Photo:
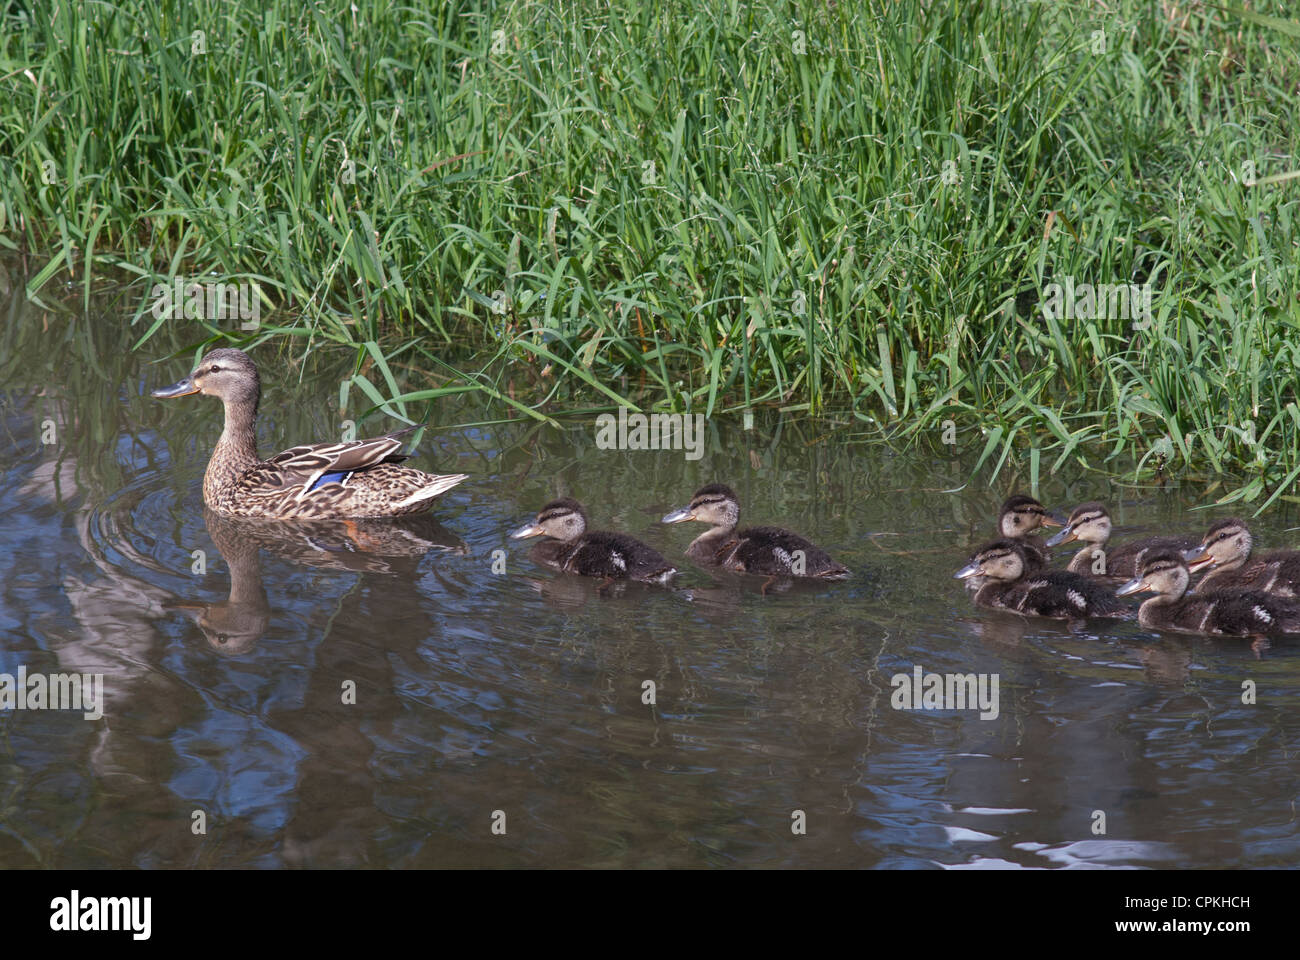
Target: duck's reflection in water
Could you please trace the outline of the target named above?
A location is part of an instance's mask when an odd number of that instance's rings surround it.
[[[988,611],[986,615],[973,615],[959,616],[957,620],[969,623],[972,631],[982,643],[996,650],[1000,647],[1016,648],[1021,645],[1028,630],[1029,625],[1024,617],[1000,611]]]
[[[595,598],[634,597],[670,593],[685,601],[699,601],[701,614],[725,620],[742,609],[742,600],[745,596],[760,597],[781,594],[803,595],[828,591],[828,583],[812,578],[784,577],[767,577],[712,570],[701,570],[712,582],[706,586],[682,587],[676,581],[671,585],[651,584],[633,580],[593,578],[565,573],[549,580],[532,577],[521,578],[549,605],[559,609],[579,609]]]
[[[272,612],[264,582],[260,557],[262,549],[295,565],[339,572],[363,572],[402,576],[412,580],[422,557],[432,551],[464,555],[469,547],[431,516],[341,520],[281,521],[224,517],[206,508],[203,515],[209,535],[226,563],[231,577],[228,599],[215,603],[175,600],[164,603],[167,608],[185,612],[193,618],[214,651],[230,657],[249,652],[266,631]]]
[[[691,591],[628,580],[604,580],[572,574],[562,574],[552,579],[522,577],[522,581],[538,593],[547,605],[559,610],[574,610],[582,608],[595,599],[604,599],[630,597],[643,597],[670,592],[685,600],[691,600]]]
[[[696,612],[707,621],[719,624],[729,622],[750,603],[780,596],[791,597],[803,597],[818,594],[826,594],[844,587],[813,578],[785,577],[767,577],[699,567],[697,574],[709,579],[708,584],[691,587],[685,591],[696,604]]]
[[[1130,637],[1117,637],[1107,634],[1114,621],[1099,619],[1087,621],[1059,622],[1059,628],[1079,637],[1094,637],[1100,646],[1096,649],[1096,657],[1104,659],[1115,654],[1120,660],[1141,665],[1149,682],[1161,686],[1181,687],[1192,681],[1193,656],[1188,640],[1165,638],[1150,642],[1144,638],[1136,641]],[[1031,645],[1025,646],[1026,635],[1038,636],[1045,629],[1044,622],[1001,611],[984,611],[979,616],[958,618],[970,622],[972,631],[986,647],[1004,656],[1010,651],[1018,651],[1013,659],[1032,662],[1039,655]]]

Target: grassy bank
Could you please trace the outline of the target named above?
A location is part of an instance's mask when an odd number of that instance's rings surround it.
[[[159,323],[194,324],[194,335],[286,341],[298,352],[336,345],[356,350],[367,393],[427,400],[446,390],[485,389],[519,413],[617,402],[718,414],[757,404],[852,413],[843,436],[893,436],[982,449],[985,466],[1024,460],[1036,471],[1119,469],[1223,482],[1218,492],[1266,506],[1300,475],[1298,219],[1300,41],[1280,2],[1238,10],[1188,3],[865,2],[649,3],[390,3],[197,2],[45,4],[10,3],[0,53],[7,95],[0,107],[0,243],[25,257],[27,293],[56,309],[63,288],[114,270],[139,279],[127,298],[125,343],[147,350]],[[151,286],[178,277],[258,282],[266,300],[260,328],[153,316]],[[1151,284],[1151,316],[1046,317],[1041,300],[1062,284]]]

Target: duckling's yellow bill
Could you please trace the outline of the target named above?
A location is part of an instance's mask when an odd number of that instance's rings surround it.
[[[1138,577],[1129,581],[1117,588],[1115,592],[1117,596],[1121,596],[1143,591],[1147,588],[1144,578]]]
[[[524,539],[542,535],[544,534],[543,529],[535,523],[531,523],[522,527],[509,535],[513,539]]]
[[[1194,573],[1207,566],[1213,566],[1216,562],[1215,558],[1206,551],[1204,545],[1202,545],[1182,551],[1182,558],[1187,564],[1190,573]]]
[[[687,521],[695,519],[692,511],[690,507],[685,507],[674,511],[664,516],[661,521],[663,523],[675,523]]]
[[[169,399],[198,393],[199,389],[194,383],[192,377],[187,377],[172,385],[151,391],[151,397],[159,399]]]

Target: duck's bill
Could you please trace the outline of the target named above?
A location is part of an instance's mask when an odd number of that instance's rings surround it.
[[[1131,580],[1116,589],[1116,596],[1122,596],[1138,592],[1146,589],[1144,579],[1140,577]]]
[[[170,399],[198,393],[199,389],[194,383],[192,378],[188,377],[172,385],[151,391],[151,397],[159,399]]]
[[[695,519],[692,511],[688,506],[674,511],[664,516],[661,521],[663,523],[677,523]]]
[[[1043,527],[1065,527],[1069,524],[1065,518],[1050,514],[1044,514],[1040,522]]]
[[[977,574],[979,570],[979,564],[973,562],[968,564],[956,572],[953,576],[954,579],[967,579]]]
[[[1215,559],[1202,548],[1198,546],[1182,552],[1182,556],[1188,567],[1189,572],[1194,573],[1208,566],[1214,565]]]
[[[533,522],[522,527],[510,534],[511,539],[524,539],[539,536],[543,534],[542,528]]]
[[[171,610],[176,610],[188,613],[205,613],[208,609],[210,605],[195,602],[176,600],[165,600],[161,601],[161,605],[164,609]]]
[[[1066,525],[1063,529],[1045,541],[1045,546],[1052,547],[1064,543],[1073,542],[1076,538],[1075,533],[1072,527]]]

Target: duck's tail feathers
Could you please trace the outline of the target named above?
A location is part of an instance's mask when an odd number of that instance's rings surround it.
[[[454,475],[431,475],[433,481],[421,487],[405,498],[394,505],[399,509],[413,506],[417,504],[431,500],[457,485],[469,477],[464,474],[456,474]]]

